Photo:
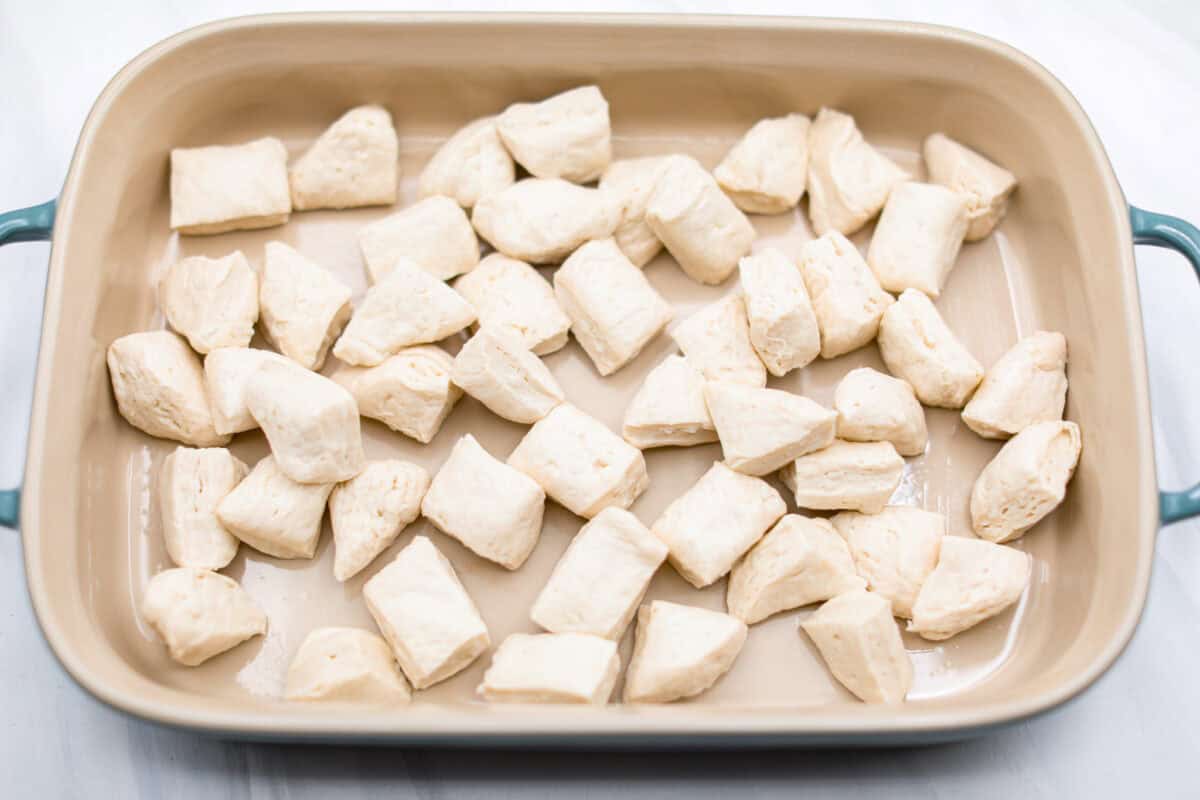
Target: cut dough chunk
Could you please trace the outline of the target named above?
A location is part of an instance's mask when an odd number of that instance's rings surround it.
[[[555,293],[560,305],[572,322],[573,333],[602,376],[612,374],[637,356],[645,346],[663,330],[673,317],[671,306],[655,291],[642,272],[626,258],[612,238],[585,243],[570,256],[554,276]]]
[[[458,441],[434,478],[421,504],[421,513],[440,530],[459,541],[473,552],[510,570],[515,570],[523,564],[537,543],[541,531],[546,494],[536,482],[518,470],[493,457],[468,433]]]
[[[424,689],[448,678],[465,668],[490,646],[490,638],[485,624],[450,563],[426,536],[416,536],[391,563],[365,583],[362,594],[368,609],[394,653],[402,669],[414,688]]]
[[[738,383],[750,386],[765,387],[767,379],[766,369],[752,345],[744,298],[739,294],[731,294],[693,314],[674,328],[671,336],[692,365],[702,373],[706,380]]]
[[[599,186],[619,209],[619,220],[613,235],[618,245],[627,258],[638,267],[643,267],[661,251],[662,243],[646,221],[645,216],[647,203],[660,175],[671,156],[651,156],[647,157],[618,160],[611,163],[602,176]]]
[[[171,228],[182,234],[200,235],[245,229],[255,229],[281,225],[289,219],[291,204],[287,167],[287,150],[277,138],[263,138],[240,145],[172,149],[170,156]]]
[[[837,414],[837,436],[848,441],[866,442],[885,441],[891,442],[902,456],[917,456],[924,452],[928,438],[924,411],[913,389],[906,381],[890,376],[868,367],[861,367],[848,372],[835,389],[834,403]]]
[[[749,624],[761,621],[776,613],[827,600],[842,593],[865,588],[865,581],[855,573],[855,566],[846,544],[827,520],[787,514],[733,567],[728,585],[726,601],[729,613]]]
[[[991,367],[962,413],[964,423],[978,434],[987,438],[1007,438],[1036,423],[1062,420],[1068,383],[1066,375],[1067,357],[1067,340],[1061,333],[1039,331],[1020,340]]]
[[[377,420],[396,431],[425,444],[433,439],[463,393],[451,380],[453,358],[439,347],[428,345],[403,349],[377,366],[366,369],[346,369],[334,377],[352,393],[362,416]]]
[[[159,284],[160,304],[164,315],[173,329],[187,338],[193,349],[202,354],[221,348],[246,347],[253,336],[254,326],[259,316],[258,279],[241,252],[237,251],[221,258],[195,256],[183,259],[170,266]]]
[[[645,221],[690,278],[701,283],[716,285],[723,282],[735,269],[740,258],[748,253],[756,235],[754,228],[746,217],[722,191],[714,178],[691,156],[672,156],[662,170],[647,202],[645,214]]]
[[[522,180],[503,190],[484,197],[476,204],[471,219],[476,231],[498,251],[513,258],[537,264],[557,264],[586,241],[610,237],[617,224],[618,210],[606,193],[560,180],[531,178]]]
[[[654,523],[651,530],[669,549],[669,560],[682,577],[697,588],[704,588],[728,573],[738,559],[742,557],[786,511],[786,504],[777,491],[763,480],[738,473],[718,461],[688,490],[669,505]]]
[[[794,494],[797,507],[818,510],[848,509],[874,514],[882,510],[899,484],[903,473],[904,461],[890,442],[861,443],[837,440],[829,447],[800,457],[783,468],[779,474],[782,481]]]
[[[865,579],[869,590],[888,599],[895,617],[911,618],[913,606],[923,584],[936,565],[947,523],[944,515],[906,506],[887,506],[879,514],[863,514],[856,512],[843,512],[834,516],[831,522],[848,546],[858,575]]]
[[[345,581],[361,571],[398,538],[403,529],[420,516],[422,500],[430,485],[430,474],[419,465],[396,459],[369,462],[365,469],[355,477],[334,487],[329,499],[329,510],[335,550],[334,575],[338,581]]]
[[[666,446],[689,446],[714,442],[718,439],[704,396],[705,377],[684,357],[673,353],[665,359],[648,374],[626,410],[622,431],[623,439],[641,449]]]
[[[305,638],[288,668],[286,679],[285,698],[290,701],[318,701],[360,703],[374,705],[392,705],[409,703],[412,693],[387,643],[377,635],[363,629],[347,627],[326,627],[313,630]]]
[[[467,215],[452,199],[442,196],[431,196],[411,206],[368,225],[359,232],[359,244],[372,283],[378,283],[385,279],[401,259],[412,262],[438,280],[446,280],[474,269],[479,260],[479,245]]]
[[[774,471],[803,454],[827,447],[834,441],[837,414],[807,398],[780,390],[752,387],[720,382],[709,382],[705,388],[705,398],[722,445],[725,463],[734,470],[751,475],[763,475]]]
[[[818,356],[821,348],[819,324],[803,278],[796,264],[778,249],[770,248],[757,254],[742,258],[738,264],[752,345],[766,368],[775,376],[782,376],[794,369],[805,366]]]
[[[263,553],[280,559],[313,558],[320,535],[322,518],[333,484],[304,484],[293,481],[280,470],[274,457],[268,456],[258,462],[248,475],[218,505],[217,516],[226,529],[246,544]]]
[[[713,172],[719,184],[742,211],[755,214],[778,214],[796,207],[805,190],[809,158],[808,140],[810,119],[802,114],[794,113],[785,116],[760,120],[737,142]]]
[[[875,276],[855,246],[841,234],[834,231],[802,245],[799,261],[801,273],[811,298],[820,331],[822,358],[831,359],[860,348],[875,339],[883,312],[896,301],[881,288]]]
[[[1004,216],[1009,198],[1016,186],[1015,176],[977,153],[939,133],[935,133],[926,138],[923,149],[924,161],[932,182],[945,186],[963,195],[967,201],[969,222],[965,237],[967,241],[976,241],[987,236]]]
[[[377,105],[366,105],[349,110],[324,131],[290,169],[289,174],[292,203],[295,210],[331,208],[336,209],[393,204],[397,197],[399,141],[389,111]]]
[[[239,542],[222,524],[216,514],[216,508],[224,498],[247,474],[248,467],[224,448],[197,449],[178,447],[163,462],[159,475],[158,489],[164,540],[167,552],[172,562],[181,567],[218,570],[228,565],[236,554]]]
[[[537,356],[525,349],[519,340],[500,330],[482,329],[463,345],[453,363],[452,378],[454,383],[497,415],[514,422],[528,424],[535,422],[564,400],[563,391],[547,367]]]
[[[954,265],[962,244],[967,225],[967,207],[962,196],[940,185],[907,181],[897,185],[892,191],[873,234],[868,251],[868,262],[885,291],[898,292],[911,288],[919,290],[934,298],[938,297]]]
[[[902,169],[865,141],[854,120],[849,114],[822,107],[814,120],[809,132],[809,164],[807,184],[810,220],[816,234],[821,237],[832,230],[848,236],[860,229],[883,208],[893,187],[908,178]]]
[[[566,91],[536,103],[516,103],[511,105],[497,118],[496,129],[503,143],[516,161],[536,178],[560,178],[577,183],[585,183],[599,178],[611,160],[611,130],[608,104],[598,86],[585,86]]]
[[[292,363],[284,356],[267,350],[248,348],[221,348],[206,355],[203,364],[205,385],[215,428],[218,434],[230,434],[256,429],[258,424],[251,415],[245,399],[245,389],[254,373],[265,363],[272,362],[286,365]]]
[[[500,253],[492,253],[482,259],[476,269],[456,279],[452,287],[474,307],[478,317],[478,327],[502,331],[518,339],[524,347],[537,355],[546,355],[562,348],[567,342],[571,322],[560,306],[549,282],[527,263],[510,258]]]
[[[912,619],[907,629],[933,641],[944,640],[998,614],[1018,601],[1030,580],[1033,561],[1028,554],[1005,546],[981,540],[947,535],[942,541],[937,566],[926,580],[913,607]]]
[[[746,641],[747,627],[742,621],[724,613],[663,601],[654,601],[639,609],[635,646],[625,679],[624,701],[628,703],[665,703],[696,695],[708,689],[731,668]]]
[[[878,344],[881,357],[891,373],[909,382],[922,404],[961,410],[984,376],[983,368],[948,327],[929,297],[920,291],[910,289],[903,292],[897,302],[885,311],[879,325]]]
[[[1031,425],[1009,440],[980,474],[972,490],[970,508],[974,531],[980,538],[999,543],[1017,539],[1062,503],[1078,462],[1081,449],[1080,429],[1074,422],[1052,421]]]
[[[509,457],[508,464],[520,470],[535,480],[549,497],[577,515],[590,519],[606,507],[627,508],[649,486],[649,478],[641,451],[624,441],[600,422],[570,404],[561,404],[531,428]]]
[[[148,583],[142,603],[142,615],[166,643],[170,657],[185,666],[196,666],[254,636],[264,634],[267,629],[267,617],[237,582],[221,574],[204,569],[180,567],[159,572]]]
[[[534,602],[530,616],[535,623],[552,632],[589,634],[615,640],[620,639],[631,620],[653,576],[668,554],[667,546],[657,538],[631,512],[609,506],[581,528],[555,567],[547,583]]]
[[[180,336],[167,331],[150,331],[126,335],[114,341],[109,347],[106,358],[113,390],[121,416],[134,427],[152,436],[169,439],[197,447],[208,447],[226,445],[232,437],[216,432],[205,388],[201,362]]]
[[[401,257],[387,276],[368,290],[367,294],[334,347],[334,355],[349,364],[360,366],[375,366],[408,346],[441,340],[465,328],[475,321],[476,315],[472,306],[451,288],[422,269],[414,262]]]
[[[869,703],[899,704],[903,702],[912,685],[913,671],[912,661],[905,649],[888,600],[882,596],[863,590],[846,593],[831,599],[801,624],[801,629],[811,638],[834,677],[859,699]]]
[[[331,273],[284,243],[269,241],[266,245],[260,294],[261,314],[265,335],[281,353],[308,369],[321,370],[329,350],[352,315],[351,289]]]
[[[620,666],[616,643],[596,636],[572,633],[552,634],[516,634],[509,635],[498,647],[478,689],[478,695],[491,702],[504,703],[578,703],[603,705],[607,702],[616,682]]]
[[[463,208],[472,208],[483,196],[501,191],[515,182],[515,167],[512,159],[496,132],[496,117],[486,117],[471,122],[456,132],[439,148],[421,173],[418,183],[418,190],[421,197],[440,195],[452,198]]]

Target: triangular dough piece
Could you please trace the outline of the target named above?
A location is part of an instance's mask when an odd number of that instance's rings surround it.
[[[639,609],[635,648],[626,677],[623,700],[628,703],[664,703],[698,694],[708,689],[729,670],[745,643],[747,628],[744,623],[728,614],[664,601],[655,601]]]
[[[330,272],[284,243],[267,242],[260,291],[260,316],[264,333],[280,352],[308,369],[321,370],[329,349],[352,314],[351,290]]]
[[[800,456],[829,446],[835,438],[836,413],[807,398],[786,391],[710,381],[705,387],[705,398],[721,441],[726,464],[738,472],[759,476],[774,471]]]
[[[1017,601],[1030,580],[1032,561],[1028,554],[1012,548],[980,540],[947,535],[942,541],[938,565],[926,580],[914,606],[908,630],[935,641],[949,638],[999,613]]]
[[[398,138],[388,111],[376,104],[351,109],[332,124],[296,162],[288,172],[293,209],[298,210],[329,208],[340,209],[365,206],[394,204],[397,195],[398,159]]]
[[[704,376],[682,356],[673,353],[665,359],[648,374],[626,411],[621,435],[629,442],[640,449],[667,446],[691,446],[717,441],[717,435],[704,396]]]
[[[430,475],[425,469],[415,464],[396,459],[373,461],[356,477],[335,487],[329,499],[329,508],[335,548],[334,576],[338,581],[345,581],[366,567],[385,549],[393,543],[406,526],[420,515],[421,502],[430,484]]]

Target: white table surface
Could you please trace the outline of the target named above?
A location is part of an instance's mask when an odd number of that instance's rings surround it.
[[[105,708],[73,684],[46,647],[28,604],[18,536],[0,528],[0,795],[7,797],[235,798],[281,797],[395,798],[685,796],[729,794],[760,798],[810,789],[810,796],[971,797],[1195,797],[1200,791],[1197,760],[1200,745],[1200,523],[1174,525],[1161,535],[1148,606],[1134,641],[1113,669],[1083,696],[1048,716],[973,742],[918,750],[672,754],[555,754],[295,747],[227,743],[154,727]],[[1192,0],[1081,3],[1023,2],[696,2],[577,3],[447,3],[447,9],[714,11],[919,19],[967,28],[1007,41],[1041,61],[1076,94],[1098,129],[1131,203],[1200,219],[1200,12]],[[31,205],[57,194],[87,111],[106,82],[132,57],[164,36],[211,19],[263,11],[329,9],[329,1],[211,0],[207,2],[70,2],[66,0],[0,0],[0,210]],[[1200,286],[1180,256],[1140,248],[1138,261],[1149,356],[1160,485],[1178,488],[1200,476]],[[26,245],[0,250],[0,487],[20,481],[48,246]],[[417,4],[355,1],[355,8],[421,8]]]

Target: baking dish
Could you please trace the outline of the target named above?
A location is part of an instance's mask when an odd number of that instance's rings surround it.
[[[31,599],[48,642],[69,673],[96,697],[122,710],[161,723],[245,738],[558,746],[859,744],[927,742],[968,736],[1051,709],[1085,688],[1112,663],[1132,634],[1145,600],[1157,525],[1200,513],[1200,492],[1156,492],[1143,342],[1132,246],[1135,240],[1180,249],[1200,271],[1200,232],[1181,220],[1128,208],[1096,134],[1072,96],[1037,64],[1007,46],[968,33],[920,25],[850,21],[712,17],[339,14],[245,18],[209,25],[172,37],[132,61],[105,89],[86,123],[59,200],[0,216],[0,242],[53,238],[20,519]],[[272,633],[191,671],[171,664],[135,612],[148,577],[166,566],[154,490],[157,466],[174,445],[133,431],[116,413],[104,364],[105,347],[123,333],[163,326],[153,288],[161,268],[183,254],[219,255],[240,247],[257,264],[265,241],[282,238],[342,275],[360,294],[366,284],[353,233],[387,209],[296,214],[286,228],[181,239],[168,230],[168,148],[281,136],[294,155],[347,106],[377,101],[392,109],[400,132],[404,203],[414,198],[414,176],[439,142],[462,122],[587,81],[599,83],[612,106],[617,156],[686,150],[711,166],[744,129],[761,117],[829,105],[854,113],[867,136],[914,170],[921,138],[937,129],[976,147],[1016,173],[1022,185],[998,234],[965,249],[938,306],[979,360],[990,364],[1020,335],[1042,327],[1064,331],[1072,345],[1067,415],[1084,428],[1084,457],[1065,504],[1020,545],[1036,557],[1033,585],[1017,608],[939,646],[908,637],[918,675],[911,702],[897,709],[858,705],[828,675],[788,613],[756,626],[734,670],[705,696],[668,707],[596,709],[488,707],[472,696],[488,657],[397,711],[288,705],[276,699],[286,662],[309,628],[334,623],[371,626],[359,596],[362,582],[428,522],[415,523],[373,566],[343,586],[333,581],[328,533],[314,563],[278,561],[243,551],[228,571],[265,605]],[[507,573],[433,532],[482,610],[496,642],[512,631],[532,630],[527,608],[580,521],[551,503],[540,545],[520,572]],[[969,485],[997,446],[974,437],[951,412],[929,410],[933,447],[907,468],[900,499],[944,512],[964,532]],[[661,336],[630,367],[601,382],[575,344],[546,359],[573,401],[615,428],[631,391],[673,345]],[[423,449],[372,422],[363,422],[368,456],[398,455],[436,467],[458,436],[470,430],[495,454],[508,453],[524,431],[464,399],[432,446]],[[653,485],[632,510],[649,521],[720,455],[714,446],[647,453]],[[773,383],[829,403],[835,381],[850,367],[880,364],[873,346]],[[682,317],[725,291],[691,283],[663,256],[646,273]],[[809,236],[802,212],[755,219],[761,242],[791,249]],[[697,592],[664,567],[649,595],[721,608],[722,584]],[[239,437],[234,451],[250,463],[267,452],[257,433]],[[17,494],[0,495],[0,517],[15,524]]]

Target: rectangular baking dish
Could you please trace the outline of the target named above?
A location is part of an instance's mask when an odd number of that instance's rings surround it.
[[[757,745],[921,742],[963,737],[1051,709],[1085,688],[1113,662],[1132,634],[1146,595],[1159,512],[1130,213],[1100,143],[1075,99],[1035,62],[1002,44],[960,31],[899,23],[711,17],[338,14],[246,18],[204,26],[168,39],[132,61],[105,89],[85,125],[55,212],[54,202],[0,217],[0,242],[54,236],[20,521],[31,597],[47,640],[67,670],[87,690],[116,708],[157,722],[245,738],[546,746]],[[801,610],[756,625],[734,670],[704,696],[668,707],[544,708],[488,707],[472,695],[489,657],[398,710],[359,710],[284,703],[276,698],[288,659],[309,628],[329,624],[372,625],[359,597],[362,583],[415,533],[431,534],[454,563],[498,642],[510,632],[533,629],[527,608],[580,521],[551,503],[539,548],[518,574],[483,562],[420,520],[368,570],[343,586],[333,581],[328,533],[314,562],[279,561],[243,551],[228,571],[262,603],[271,618],[271,633],[193,670],[173,665],[135,611],[148,578],[165,566],[154,488],[158,464],[175,445],[137,433],[117,415],[104,363],[106,345],[125,333],[164,326],[153,290],[160,269],[181,255],[242,250],[257,264],[266,240],[283,238],[363,290],[366,286],[353,234],[388,209],[296,214],[286,228],[181,239],[168,230],[168,149],[279,135],[295,155],[343,109],[366,102],[384,103],[394,114],[401,139],[404,204],[414,199],[414,177],[439,142],[465,121],[575,85],[597,82],[611,103],[617,156],[686,150],[711,167],[744,129],[761,117],[829,105],[855,114],[867,137],[916,170],[921,139],[938,129],[977,148],[1016,173],[1021,186],[997,235],[966,248],[938,306],[977,357],[989,365],[1019,336],[1043,327],[1065,332],[1072,348],[1067,416],[1082,425],[1085,454],[1065,504],[1019,545],[1036,558],[1032,586],[1017,608],[941,645],[908,638],[918,674],[911,701],[899,708],[859,704],[833,682],[796,625]],[[970,434],[951,412],[929,410],[933,447],[908,465],[900,499],[944,512],[957,532],[969,531],[965,505],[972,480],[997,447]],[[615,377],[601,382],[575,344],[546,359],[573,401],[616,428],[629,393],[673,345],[664,335]],[[524,431],[465,399],[428,449],[364,420],[368,456],[399,455],[435,468],[460,434],[473,431],[494,454],[508,453]],[[648,522],[720,455],[714,446],[647,453],[653,486],[632,509]],[[873,345],[848,357],[815,365],[776,383],[828,404],[836,381],[852,366],[880,364]],[[691,284],[664,255],[646,273],[682,317],[726,291]],[[1138,237],[1185,250],[1199,238],[1184,222],[1133,210]],[[793,249],[811,235],[801,212],[756,220],[762,243]],[[722,608],[724,583],[697,592],[664,567],[649,595]],[[1163,521],[1198,513],[1195,491],[1163,495]],[[267,452],[261,435],[242,435],[234,451],[250,463]],[[17,495],[6,493],[0,516],[15,523]]]

